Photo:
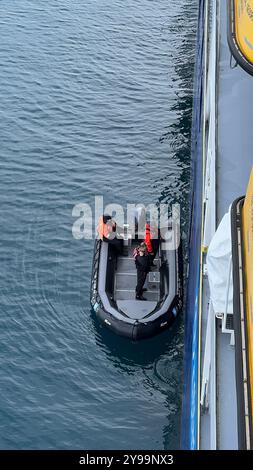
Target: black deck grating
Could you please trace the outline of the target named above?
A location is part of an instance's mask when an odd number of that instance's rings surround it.
[[[233,330],[234,330],[233,319],[233,314],[227,314],[226,323],[226,329]]]

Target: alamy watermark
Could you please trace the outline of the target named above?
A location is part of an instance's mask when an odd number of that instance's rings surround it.
[[[146,224],[148,223],[152,230],[152,238],[161,238],[163,245],[162,249],[170,250],[174,250],[178,248],[180,243],[180,204],[174,204],[170,206],[167,204],[159,204],[161,205],[150,204],[146,206],[142,204],[127,204],[125,208],[119,204],[114,203],[104,206],[103,196],[95,196],[93,208],[88,203],[80,203],[75,205],[72,211],[72,215],[75,219],[72,226],[72,231],[73,237],[77,240],[92,240],[98,237],[97,225],[102,215],[108,215],[116,222],[118,229],[115,233],[115,237],[128,238],[137,238],[141,241],[144,237]]]

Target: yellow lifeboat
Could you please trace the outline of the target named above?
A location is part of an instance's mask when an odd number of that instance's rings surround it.
[[[228,0],[228,41],[231,52],[237,63],[247,72],[253,75],[253,0]]]
[[[252,419],[253,415],[253,166],[251,175],[242,211],[243,233],[244,263],[244,271],[245,293],[246,316],[247,334],[246,336],[247,340],[248,357],[249,375],[250,394],[251,416]]]
[[[237,403],[238,441],[239,449],[253,449],[253,339],[253,236],[253,166],[247,190],[246,196],[240,197],[233,202],[231,211],[232,243],[233,275],[233,297],[234,315],[235,353],[236,377]]]

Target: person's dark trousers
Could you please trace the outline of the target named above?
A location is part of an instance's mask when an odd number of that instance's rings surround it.
[[[152,239],[153,252],[154,254],[153,255],[149,254],[148,257],[149,255],[149,262],[151,266],[153,265],[154,261],[155,258],[159,247],[159,241],[158,239],[154,239],[153,241]]]
[[[142,296],[143,292],[143,288],[146,280],[147,274],[148,273],[137,268],[137,278],[136,295],[138,296]]]
[[[154,257],[155,257],[159,248],[159,239],[153,239],[152,242]]]
[[[155,257],[155,253],[154,255],[148,254],[149,261],[149,265],[152,266],[154,262]]]

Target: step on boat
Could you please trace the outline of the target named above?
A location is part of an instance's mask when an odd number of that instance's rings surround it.
[[[169,327],[180,311],[182,306],[182,265],[181,244],[177,247],[173,248],[160,237],[159,246],[152,270],[148,273],[145,285],[145,301],[135,300],[135,289],[137,281],[137,275],[133,251],[140,243],[136,233],[129,233],[129,227],[125,224],[123,236],[123,254],[118,255],[111,244],[96,238],[95,243],[91,287],[91,305],[98,319],[112,331],[122,336],[135,340],[153,336]],[[172,223],[167,232],[166,240],[176,240],[176,228]]]

